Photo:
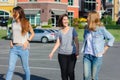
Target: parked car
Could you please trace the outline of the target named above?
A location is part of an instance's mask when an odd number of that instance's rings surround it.
[[[0,26],[5,26],[6,28],[8,21],[8,19],[6,18],[0,17]]]
[[[42,43],[46,43],[50,41],[55,41],[56,40],[55,35],[56,34],[50,31],[51,30],[43,29],[34,29],[35,35],[33,39],[31,40],[34,41],[41,41]]]
[[[48,30],[53,31],[51,32],[55,33],[55,38],[57,38],[57,35],[59,30],[51,29]]]

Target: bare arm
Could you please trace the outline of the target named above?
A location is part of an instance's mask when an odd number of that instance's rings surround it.
[[[76,56],[80,55],[79,54],[79,44],[78,37],[75,37],[74,40],[76,47]]]
[[[10,48],[14,47],[13,46],[13,43],[11,39],[10,41]]]
[[[49,53],[49,57],[51,60],[55,52],[58,48],[60,44],[60,42],[59,38],[58,38],[50,54]]]
[[[29,30],[31,34],[28,40],[31,41],[34,36],[34,32],[32,26],[30,24],[30,30]]]
[[[102,54],[105,54],[109,48],[109,46],[105,46],[104,49],[104,53]]]
[[[30,25],[29,29],[30,33],[31,33],[29,38],[28,39],[23,45],[23,46],[25,50],[28,46],[30,40],[31,41],[34,36],[34,32],[32,26]]]

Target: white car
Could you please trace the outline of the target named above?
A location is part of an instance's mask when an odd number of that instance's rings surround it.
[[[46,29],[34,29],[35,36],[34,37],[32,40],[33,41],[41,41],[42,43],[46,43],[50,41],[55,41],[56,40],[55,35],[56,34],[51,31]]]

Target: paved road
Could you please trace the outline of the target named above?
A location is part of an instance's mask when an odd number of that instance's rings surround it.
[[[30,59],[29,61],[31,73],[31,80],[61,80],[59,66],[57,59],[57,52],[54,56],[52,60],[50,60],[48,59],[48,55],[52,48],[54,44],[55,43],[50,43],[44,44],[37,42],[32,42],[31,44],[30,55]],[[104,56],[102,68],[100,72],[99,78],[101,78],[98,80],[120,80],[120,49],[120,43],[115,43],[115,45],[109,49],[106,55]],[[0,80],[4,80],[6,72],[7,72],[8,66],[9,50],[9,41],[7,40],[0,40]],[[16,65],[15,74],[14,72],[13,80],[23,80],[24,74],[23,70],[22,70],[20,61],[18,58],[18,61]],[[77,62],[75,72],[76,76],[76,80],[82,80],[82,55],[80,55],[80,57]],[[82,44],[81,42],[80,45]]]

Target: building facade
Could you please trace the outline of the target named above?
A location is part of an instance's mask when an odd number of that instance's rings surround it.
[[[6,21],[10,18],[8,17],[11,17],[11,13],[13,8],[16,4],[16,0],[0,0],[0,26],[4,26],[4,22],[6,25]]]
[[[110,15],[111,16],[112,16],[113,21],[117,21],[120,16],[120,0],[104,0],[105,2],[105,10],[106,14]]]
[[[38,26],[43,25],[47,25],[50,19],[52,22],[52,26],[59,26],[57,25],[57,21],[59,17],[59,16],[65,13],[67,13],[69,17],[70,21],[74,18],[78,18],[79,16],[79,7],[78,0],[18,0],[17,5],[22,7],[24,10],[27,18],[30,22],[32,25],[36,25]]]
[[[79,10],[80,10],[80,17],[87,17],[88,12],[92,11],[96,11],[100,13],[100,17],[101,16],[102,10],[101,6],[102,8],[101,4],[101,0],[80,0],[79,5],[80,3],[80,7],[81,6]]]

